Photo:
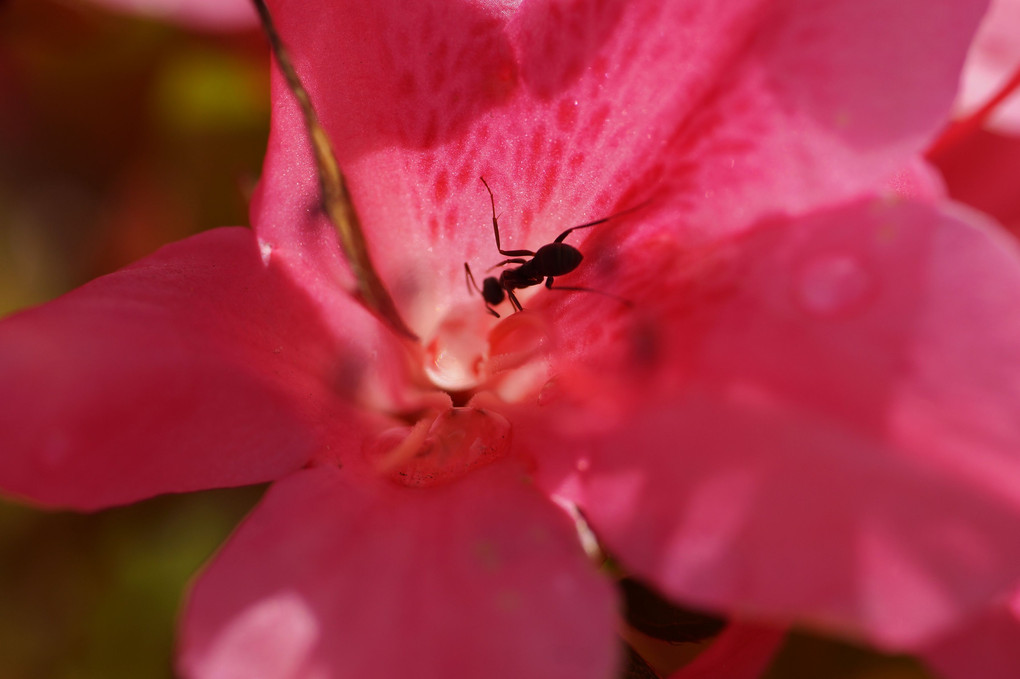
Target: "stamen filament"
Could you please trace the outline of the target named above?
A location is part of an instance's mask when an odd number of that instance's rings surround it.
[[[387,474],[413,459],[424,443],[431,427],[439,415],[438,411],[431,411],[416,422],[402,441],[387,452],[376,464],[376,470],[381,474]]]

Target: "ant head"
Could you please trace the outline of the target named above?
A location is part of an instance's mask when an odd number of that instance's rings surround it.
[[[497,305],[503,301],[505,297],[504,289],[495,277],[488,277],[483,280],[482,293],[483,299],[488,305],[493,306]]]

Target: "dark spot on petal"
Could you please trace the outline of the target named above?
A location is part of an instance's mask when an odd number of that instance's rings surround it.
[[[437,203],[444,203],[449,194],[449,182],[447,173],[445,170],[441,170],[436,177],[433,184],[434,197]]]
[[[630,334],[630,349],[631,357],[636,367],[640,369],[650,369],[661,363],[663,351],[661,334],[657,325],[650,318],[642,317],[637,319],[631,327]]]
[[[562,131],[570,131],[576,123],[578,118],[578,102],[572,98],[561,100],[557,108],[556,117],[558,127]]]

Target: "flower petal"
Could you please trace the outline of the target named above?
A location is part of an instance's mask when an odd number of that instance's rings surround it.
[[[968,204],[992,216],[1016,236],[1020,238],[1020,193],[1017,189],[1016,177],[1020,176],[1020,136],[1009,136],[982,129],[973,132],[958,143],[942,149],[934,156],[933,161],[944,176],[950,195],[955,199]]]
[[[936,202],[946,199],[948,195],[944,180],[937,168],[921,157],[916,157],[911,159],[895,171],[886,180],[885,188],[901,198],[909,199],[919,202]]]
[[[976,619],[942,637],[922,651],[922,658],[945,679],[1014,679],[1020,675],[1020,591],[1012,596],[1011,601],[997,605]]]
[[[1015,0],[992,0],[967,55],[957,106],[960,117],[971,114],[991,99],[1008,81],[1020,66],[1020,42],[1015,38],[1020,30],[1020,3]],[[991,116],[989,122],[989,128],[1003,134],[1020,134],[1020,96],[1014,95],[998,106]]]
[[[536,491],[513,466],[495,465],[459,483],[423,491],[361,481],[334,467],[317,467],[277,483],[197,582],[185,613],[180,668],[188,678],[379,677],[611,677],[615,668],[614,600],[609,582],[599,577],[583,555],[569,519]]]
[[[354,376],[343,373],[342,360],[357,365],[365,359],[326,334],[313,308],[247,229],[218,229],[169,246],[128,268],[97,280],[49,304],[14,315],[0,323],[0,431],[5,432],[0,460],[0,488],[44,504],[89,509],[132,501],[158,494],[271,480],[304,464],[318,445],[316,424],[329,420],[338,428],[355,426],[338,399]]]
[[[745,236],[693,253],[665,236],[622,245],[611,265],[590,267],[594,288],[616,292],[636,303],[632,309],[595,295],[567,293],[545,298],[560,334],[559,373],[542,395],[542,408],[527,425],[515,414],[515,441],[532,450],[542,466],[566,475],[567,459],[579,468],[580,487],[563,477],[555,482],[575,496],[596,532],[625,566],[686,603],[761,617],[806,621],[903,648],[958,621],[1010,585],[1020,572],[1020,454],[1020,260],[1013,242],[975,213],[943,212],[918,204],[872,200],[799,220],[766,223]],[[537,427],[551,421],[561,440]]]
[[[339,154],[378,264],[410,322],[424,336],[436,310],[464,297],[463,261],[483,268],[498,258],[492,240],[490,205],[477,177],[486,176],[497,196],[497,210],[504,215],[503,247],[535,249],[569,226],[608,215],[655,191],[684,203],[674,228],[706,236],[745,228],[767,213],[809,209],[876,185],[918,151],[947,115],[968,40],[980,16],[980,3],[943,0],[934,8],[928,1],[766,2],[613,2],[538,0],[518,3],[426,1],[413,6],[390,0],[372,3],[273,3],[279,24]],[[273,130],[257,224],[260,235],[284,249],[306,250],[303,261],[317,260],[326,272],[339,266],[335,256],[314,254],[329,227],[304,217],[318,192],[303,131],[290,98],[277,79]]]
[[[757,679],[762,676],[784,640],[785,632],[781,630],[748,623],[737,622],[729,625],[707,650],[698,656],[693,662],[671,675],[669,679]]]

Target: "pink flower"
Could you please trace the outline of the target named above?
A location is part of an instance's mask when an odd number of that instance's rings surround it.
[[[490,676],[610,677],[615,668],[615,600],[609,583],[591,567],[559,502],[573,501],[622,567],[682,603],[778,625],[800,622],[895,648],[914,648],[991,601],[1020,577],[1020,375],[1020,265],[1015,246],[979,215],[936,202],[930,187],[908,202],[882,190],[888,177],[910,165],[947,115],[966,45],[981,12],[969,2],[882,1],[754,3],[544,1],[519,3],[385,0],[373,3],[275,3],[272,9],[346,174],[378,271],[419,342],[405,341],[348,294],[356,282],[319,207],[318,185],[298,108],[278,78],[264,180],[253,206],[254,231],[222,229],[167,247],[151,258],[0,325],[5,455],[0,461],[0,485],[24,499],[90,510],[168,492],[275,480],[275,485],[195,584],[183,620],[180,669],[190,677]],[[652,200],[646,207],[569,238],[586,256],[580,267],[556,283],[610,294],[521,290],[526,312],[494,319],[464,286],[464,260],[478,273],[498,261],[483,175],[494,191],[504,249],[536,249],[570,227]],[[774,649],[775,635],[759,630],[756,658]]]
[[[1014,38],[1020,27],[1020,3],[1010,0],[997,0],[985,17],[970,51],[965,69],[960,101],[964,106],[964,117],[952,124],[927,153],[942,175],[951,196],[994,217],[1015,236],[1020,235],[1020,187],[1017,180],[1020,172],[1020,71],[1020,47]],[[947,679],[1005,679],[1020,676],[1020,589],[1014,589],[979,615],[970,617],[925,645],[920,654],[934,670]]]
[[[1000,602],[975,619],[971,620],[935,640],[924,651],[924,658],[930,666],[946,679],[1013,679],[1020,674],[1020,592],[1016,592],[1008,599]]]

